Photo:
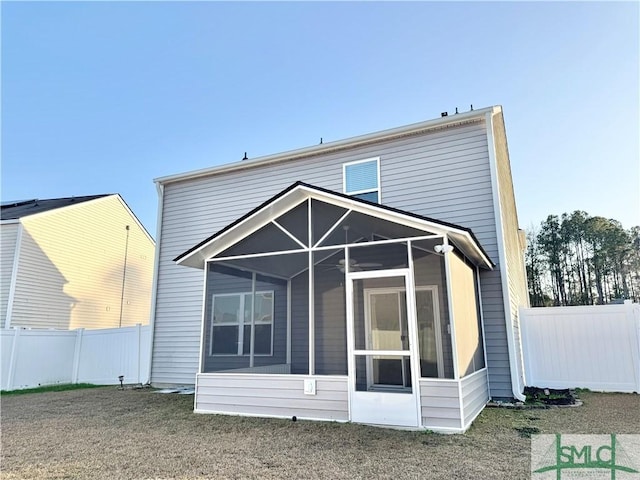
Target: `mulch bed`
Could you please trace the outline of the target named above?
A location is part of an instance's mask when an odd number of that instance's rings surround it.
[[[550,389],[545,389],[534,387],[526,387],[524,393],[527,397],[526,404],[534,405],[559,406],[575,405],[577,403],[577,399],[573,390],[567,389],[560,390]]]

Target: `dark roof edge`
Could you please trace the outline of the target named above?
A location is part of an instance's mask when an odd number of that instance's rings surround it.
[[[107,194],[89,195],[39,199],[33,199],[13,202],[6,204],[0,206],[0,221],[18,220],[22,218],[41,214],[79,204],[119,194]],[[36,207],[43,207],[33,212],[25,212],[11,213],[12,209],[20,209],[20,207],[27,207],[32,204]],[[40,205],[39,202],[44,203],[50,203],[53,205]],[[3,218],[6,214],[9,218]]]
[[[212,235],[189,249],[173,259],[174,263],[178,261],[229,230],[264,208],[271,203],[285,195],[298,186],[307,185],[300,181],[299,180],[282,191],[267,200],[247,213]]]

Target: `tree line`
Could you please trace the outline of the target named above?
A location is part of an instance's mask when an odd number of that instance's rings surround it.
[[[626,231],[619,221],[598,216],[593,217],[583,211],[575,211],[571,214],[551,215],[537,227],[527,231],[527,244],[525,259],[531,306],[558,306],[604,304],[623,299],[640,300],[640,226],[635,226]]]

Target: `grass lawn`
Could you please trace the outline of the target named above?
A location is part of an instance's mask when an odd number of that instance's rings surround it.
[[[396,479],[529,479],[530,433],[640,433],[640,395],[581,393],[582,407],[526,410],[485,409],[465,435],[444,435],[422,432],[410,432],[347,424],[194,414],[192,410],[193,395],[157,394],[150,390],[118,390],[114,386],[81,390],[1,396],[2,451],[0,476],[4,479],[27,478],[156,479],[160,478],[211,479],[268,479],[272,478],[307,479],[383,478]]]

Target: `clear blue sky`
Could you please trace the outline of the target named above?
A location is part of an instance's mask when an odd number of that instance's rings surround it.
[[[443,112],[501,104],[504,109],[520,223],[524,228],[540,222],[548,215],[579,210],[620,220],[626,228],[640,223],[639,3],[290,3],[4,2],[2,6],[2,200],[10,200],[119,192],[155,237],[157,197],[152,178],[240,160],[246,150],[251,158],[330,141],[438,117]]]

